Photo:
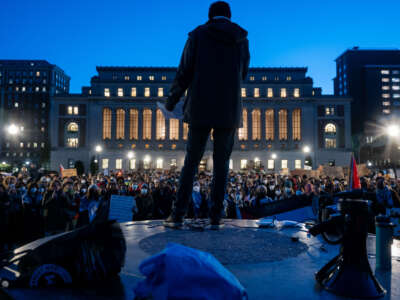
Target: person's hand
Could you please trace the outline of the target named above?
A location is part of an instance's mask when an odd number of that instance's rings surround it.
[[[175,106],[171,103],[173,102],[167,100],[166,105],[165,103],[166,110],[171,112],[173,111]]]

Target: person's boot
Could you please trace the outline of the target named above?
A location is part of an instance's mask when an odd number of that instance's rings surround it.
[[[221,218],[211,218],[210,221],[210,229],[213,230],[217,230],[221,229],[224,225],[224,224]]]
[[[172,215],[171,214],[168,218],[163,221],[163,226],[168,228],[177,229],[182,227],[183,223],[183,218],[175,217]]]

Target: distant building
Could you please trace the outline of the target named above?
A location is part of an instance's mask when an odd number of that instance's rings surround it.
[[[67,76],[62,69],[44,60],[0,60],[0,158],[1,162],[13,163],[18,165],[27,161],[34,162],[38,164],[48,164],[50,156],[49,133],[49,129],[51,125],[49,122],[50,100],[53,95],[69,93],[69,87],[70,77]],[[15,128],[10,133],[8,129],[11,124]]]
[[[394,122],[399,123],[400,111],[400,50],[395,49],[391,50],[373,50],[361,49],[356,47],[347,50],[336,59],[336,71],[337,75],[334,79],[334,94],[337,96],[348,96],[353,98],[352,106],[352,132],[354,144],[354,150],[360,154],[361,161],[374,161],[379,164],[391,159],[385,153],[390,153],[381,150],[377,151],[362,149],[360,148],[370,147],[379,138],[380,147],[387,142],[381,138],[385,133],[385,129]]]
[[[51,156],[51,168],[56,169],[61,162],[65,167],[73,167],[78,160],[82,161],[87,171],[91,163],[97,161],[101,169],[137,169],[181,167],[183,163],[188,130],[188,125],[176,119],[166,120],[156,104],[158,100],[164,102],[176,72],[176,68],[156,67],[97,67],[98,75],[91,78],[91,87],[82,87],[82,94],[60,95],[53,98],[51,112],[51,139],[52,143]],[[313,87],[313,80],[306,76],[307,68],[251,68],[249,74],[240,91],[243,99],[243,128],[239,128],[229,167],[235,170],[253,168],[278,171],[284,169],[304,168],[307,163],[315,165],[324,164],[348,165],[351,145],[350,132],[350,97],[321,96],[321,89]],[[204,169],[212,169],[212,140],[211,138],[199,168]],[[97,145],[101,146],[102,152],[95,151]]]

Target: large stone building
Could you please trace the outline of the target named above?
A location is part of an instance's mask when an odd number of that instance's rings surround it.
[[[50,99],[53,95],[69,93],[69,83],[70,79],[61,68],[44,60],[0,60],[0,127],[1,131],[0,138],[0,158],[2,163],[13,165],[20,165],[28,161],[44,165],[48,164],[50,156],[49,124]]]
[[[91,78],[91,87],[82,87],[82,94],[73,94],[54,97],[51,115],[52,131],[51,167],[56,170],[61,162],[65,167],[73,167],[76,161],[82,161],[87,171],[91,163],[98,162],[100,169],[124,169],[181,167],[183,165],[188,129],[187,125],[176,119],[165,120],[163,114],[157,107],[157,101],[164,102],[177,68],[157,67],[97,67],[98,75]],[[273,171],[284,169],[302,168],[306,165],[332,164],[345,165],[349,164],[351,143],[350,105],[351,99],[347,97],[321,95],[321,89],[313,87],[313,80],[306,76],[307,68],[251,68],[247,79],[243,84],[241,90],[243,101],[243,128],[239,128],[231,160],[231,168],[235,170],[255,167]],[[212,169],[212,137],[199,168]]]

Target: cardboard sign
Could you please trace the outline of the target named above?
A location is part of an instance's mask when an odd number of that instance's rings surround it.
[[[308,176],[306,177],[308,178],[315,177],[313,178],[318,178],[319,176],[319,171],[317,170],[298,169],[297,169],[290,171],[291,176],[298,176],[302,177],[304,175]]]
[[[136,208],[136,202],[132,196],[126,196],[112,195],[110,201],[109,221],[110,220],[116,220],[120,223],[124,222],[128,222],[132,221],[133,216],[132,209],[138,210]]]
[[[66,169],[62,170],[62,175],[61,173],[62,178],[66,177],[70,177],[77,176],[77,171],[74,167],[74,169]]]
[[[319,173],[322,177],[327,177],[334,178],[343,179],[345,178],[343,168],[344,167],[336,166],[320,165],[318,169]]]
[[[368,176],[371,174],[371,170],[368,168],[366,164],[360,164],[357,166],[358,174],[359,177]]]

